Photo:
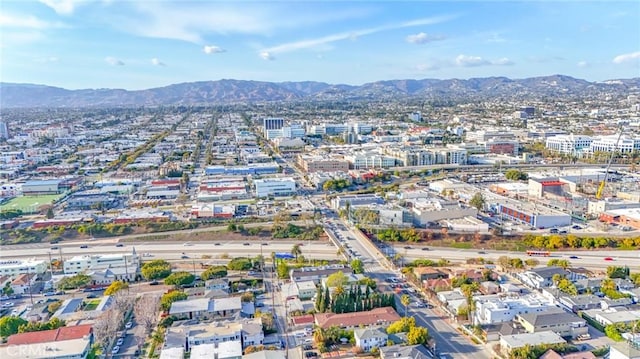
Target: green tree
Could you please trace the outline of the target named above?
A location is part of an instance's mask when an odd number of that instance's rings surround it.
[[[245,271],[250,270],[253,266],[253,265],[252,261],[248,258],[244,258],[240,257],[241,258],[234,258],[227,264],[227,268],[230,270],[241,271]]]
[[[411,301],[411,298],[406,294],[405,294],[401,296],[400,301],[403,306],[404,306],[405,310],[405,318],[407,315],[408,311],[408,307]]]
[[[548,261],[547,266],[555,266],[560,267],[564,269],[571,267],[571,263],[567,260],[565,259],[561,259],[555,258]]]
[[[350,264],[354,274],[360,274],[364,273],[364,265],[361,259],[353,259]]]
[[[328,276],[326,282],[327,287],[333,287],[344,286],[348,284],[348,278],[342,271],[338,271]]]
[[[227,227],[227,229],[229,232],[233,232],[237,231],[237,225],[234,223],[229,223]]]
[[[190,284],[194,282],[195,277],[192,273],[184,271],[178,271],[180,272],[175,272],[171,274],[166,278],[164,282],[168,285],[181,286]]]
[[[296,261],[298,258],[298,256],[302,254],[301,248],[300,244],[295,244],[292,246],[291,253],[293,256],[294,254]]]
[[[289,266],[284,260],[280,260],[277,265],[276,271],[278,278],[284,279],[289,277]]]
[[[428,331],[426,328],[419,326],[415,326],[410,328],[407,334],[407,344],[411,345],[426,344],[429,338]]]
[[[64,290],[69,289],[74,289],[86,286],[91,282],[91,276],[81,273],[75,275],[70,277],[66,277],[62,279],[58,282],[57,287]]]
[[[476,192],[472,198],[470,199],[469,204],[470,205],[480,211],[484,208],[486,201],[484,195],[480,192]]]
[[[105,290],[104,294],[107,295],[112,295],[121,290],[129,288],[129,284],[119,280],[111,283]]]
[[[171,264],[164,260],[159,259],[144,263],[141,268],[141,273],[145,279],[150,280],[161,279],[166,277],[171,274]]]
[[[28,324],[28,322],[20,317],[14,316],[6,316],[1,318],[0,319],[0,337],[6,338],[11,335],[18,333],[19,327]]]
[[[181,291],[174,291],[167,293],[162,296],[160,302],[160,306],[162,310],[167,311],[171,308],[171,305],[173,302],[185,300],[189,297],[188,296],[187,294]]]
[[[214,278],[221,278],[227,276],[228,272],[226,267],[224,266],[213,266],[208,268],[203,272],[201,274],[201,278],[204,280],[208,280]]]
[[[414,317],[407,317],[405,316],[399,320],[390,324],[387,328],[387,334],[403,333],[408,332],[412,328],[416,326],[415,319]]]
[[[611,266],[607,267],[607,275],[608,277],[613,279],[615,278],[619,278],[623,279],[628,277],[630,273],[629,268],[627,267]]]
[[[51,207],[47,209],[46,216],[47,219],[52,219],[54,217],[54,213],[52,208]]]

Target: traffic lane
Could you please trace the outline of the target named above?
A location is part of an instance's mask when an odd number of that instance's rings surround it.
[[[416,320],[417,324],[429,328],[429,333],[436,341],[436,349],[438,353],[444,353],[452,355],[456,358],[489,358],[483,350],[483,348],[472,344],[448,323],[437,314],[427,309],[425,312],[416,312],[412,313]]]

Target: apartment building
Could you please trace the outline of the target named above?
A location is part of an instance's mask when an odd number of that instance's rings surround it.
[[[100,276],[104,276],[104,280],[93,279],[102,284],[107,284],[113,281],[118,280],[130,281],[134,280],[139,273],[140,267],[140,258],[133,248],[132,253],[119,254],[97,255],[89,255],[75,256],[64,261],[63,269],[66,275],[73,275],[83,273],[95,274]]]
[[[9,276],[13,278],[21,274],[31,273],[40,274],[44,273],[48,267],[47,261],[43,260],[30,259],[28,260],[15,260],[4,260],[0,261],[0,276]]]
[[[480,296],[473,299],[476,301],[476,308],[474,322],[481,325],[490,324],[494,324],[512,321],[517,315],[528,313],[541,313],[546,311],[553,306],[542,298],[534,295],[527,296],[511,295],[501,295],[494,295]]]
[[[298,166],[303,169],[303,171],[307,173],[324,172],[348,172],[349,168],[349,162],[343,159],[327,157],[318,155],[314,156],[309,155],[299,154],[296,158]]]

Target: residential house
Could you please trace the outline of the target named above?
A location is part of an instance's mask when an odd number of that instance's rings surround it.
[[[213,358],[220,359],[241,359],[243,350],[239,341],[230,341],[226,342],[222,342],[214,344],[203,344],[192,346],[189,356],[190,359],[209,359]]]
[[[443,272],[436,268],[430,267],[413,267],[413,272],[417,279],[422,282],[422,281],[434,279],[448,278],[449,276],[447,273]]]
[[[519,275],[520,280],[526,285],[536,289],[540,289],[545,287],[549,287],[553,285],[553,281],[552,279],[555,274],[557,274],[564,277],[568,275],[567,271],[559,267],[555,266],[551,266],[549,267],[540,267],[531,269],[520,274]]]
[[[380,355],[381,359],[429,359],[433,357],[428,351],[424,345],[403,346],[401,345],[395,345],[391,346],[385,347],[380,348]]]
[[[295,284],[297,288],[298,296],[301,300],[310,299],[316,294],[317,288],[314,282],[312,281],[297,281]]]
[[[217,278],[215,279],[211,279],[206,281],[205,284],[205,288],[208,290],[221,290],[227,292],[225,293],[229,293],[229,281],[221,278]]]
[[[248,354],[243,355],[243,359],[287,359],[287,356],[284,350],[262,350],[264,351],[260,351]]]
[[[569,313],[559,308],[550,308],[549,310],[542,312],[526,313],[517,315],[515,321],[523,326],[527,332],[532,333],[547,331],[551,330],[562,337],[578,338],[577,337],[588,333],[587,321],[572,313]]]
[[[315,315],[315,324],[321,328],[325,329],[333,326],[337,326],[343,328],[355,328],[363,326],[369,326],[374,325],[378,326],[391,324],[401,318],[392,307],[383,307],[381,308],[377,308],[367,311],[340,314],[328,313],[320,313]]]
[[[593,309],[601,308],[601,303],[602,299],[600,297],[590,294],[584,294],[580,295],[573,296],[567,295],[562,295],[557,299],[560,305],[575,313],[582,311]]]
[[[451,289],[451,279],[446,279],[440,278],[438,279],[433,279],[427,280],[422,282],[425,289],[438,293],[443,291],[447,291]]]
[[[242,308],[241,297],[229,297],[227,298],[216,298],[212,299],[208,298],[202,298],[179,301],[172,303],[169,313],[170,315],[174,315],[180,319],[194,319],[198,318],[202,319],[209,318],[225,318],[233,316],[241,312]]]
[[[544,312],[555,306],[537,295],[522,296],[498,294],[500,295],[494,295],[478,296],[474,297],[476,305],[474,323],[484,325],[511,321],[519,314],[535,313]]]
[[[480,284],[479,290],[484,294],[488,295],[492,294],[496,294],[500,292],[500,286],[498,283],[490,281],[485,281],[481,283]]]
[[[501,336],[499,342],[500,347],[503,352],[507,353],[511,352],[511,350],[527,346],[534,346],[548,344],[550,345],[555,344],[565,344],[566,342],[562,337],[552,331],[542,331],[542,332],[518,334],[512,335]]]
[[[187,352],[191,351],[193,347],[205,344],[214,344],[217,346],[222,343],[237,342],[241,349],[249,346],[262,345],[264,340],[264,334],[262,330],[262,322],[260,318],[250,319],[245,318],[237,321],[220,321],[197,323],[190,321],[181,321],[168,328],[165,334],[165,348],[178,347],[184,348]]]
[[[539,359],[594,359],[598,358],[590,351],[585,351],[573,353],[570,353],[563,355],[560,354],[551,349],[550,349],[542,355]]]
[[[620,342],[614,344],[610,346],[609,359],[640,359],[640,343],[630,342]]]
[[[91,350],[93,343],[93,334],[91,325],[80,325],[76,326],[62,327],[57,329],[25,333],[17,334],[10,336],[7,341],[7,345],[0,348],[0,358],[7,359],[11,358],[22,359],[50,358],[53,359],[83,359],[87,358]]]
[[[340,271],[347,275],[354,273],[351,268],[347,266],[341,265],[328,265],[330,266],[316,267],[307,267],[297,268],[291,269],[289,275],[291,280],[296,282],[301,281],[312,281],[318,285],[322,279],[327,277],[330,275]]]
[[[359,328],[354,330],[354,337],[356,346],[367,352],[371,351],[372,349],[382,347],[386,345],[388,338],[386,331],[382,328],[378,327],[379,328]]]
[[[24,294],[29,293],[31,286],[33,286],[36,280],[37,275],[33,273],[29,274],[23,273],[25,274],[20,274],[12,281],[10,285],[12,289],[14,294]]]

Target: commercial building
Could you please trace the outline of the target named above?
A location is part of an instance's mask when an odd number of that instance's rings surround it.
[[[138,276],[140,268],[140,259],[134,248],[131,253],[102,255],[91,255],[75,256],[64,261],[63,269],[66,275],[73,275],[81,273],[96,275],[95,283],[106,284],[116,280],[132,281]]]
[[[570,134],[568,135],[559,135],[547,138],[545,145],[546,148],[554,152],[572,155],[579,155],[589,149],[593,141],[593,137]]]
[[[317,155],[315,156],[299,154],[296,158],[298,166],[303,169],[303,171],[307,173],[322,172],[348,172],[349,168],[349,162],[343,159]]]
[[[526,224],[533,227],[541,229],[571,225],[571,215],[537,204],[533,205],[519,201],[508,199],[504,197],[500,198],[495,198],[489,197],[487,201],[490,207],[500,216],[504,219]]]
[[[374,194],[362,194],[360,195],[339,195],[332,199],[331,202],[332,208],[338,210],[347,206],[347,204],[352,207],[367,206],[377,204],[384,204],[384,199],[378,195]]]
[[[272,196],[284,196],[291,195],[296,193],[296,183],[294,179],[289,177],[287,178],[280,178],[258,179],[253,181],[255,188],[255,193],[256,197],[261,198]]]
[[[235,176],[262,175],[279,173],[280,167],[277,163],[273,162],[269,162],[267,163],[252,163],[245,166],[209,166],[205,168],[205,175],[210,176],[220,175]]]
[[[24,195],[47,195],[63,193],[60,187],[62,180],[60,179],[53,179],[51,180],[32,180],[25,182],[22,186],[22,191]]]
[[[631,137],[623,134],[621,137],[617,134],[614,135],[594,137],[589,149],[590,153],[601,152],[611,152],[630,153],[634,151],[640,151],[640,138]]]
[[[541,313],[546,311],[553,306],[541,297],[533,295],[528,296],[510,295],[498,294],[500,295],[491,295],[475,297],[476,307],[474,322],[477,324],[483,325],[488,324],[494,324],[512,321],[517,315],[528,313]]]
[[[43,260],[29,259],[31,260],[4,260],[0,261],[0,276],[9,276],[13,278],[21,274],[29,273],[42,274],[47,270],[48,266],[47,261]]]

